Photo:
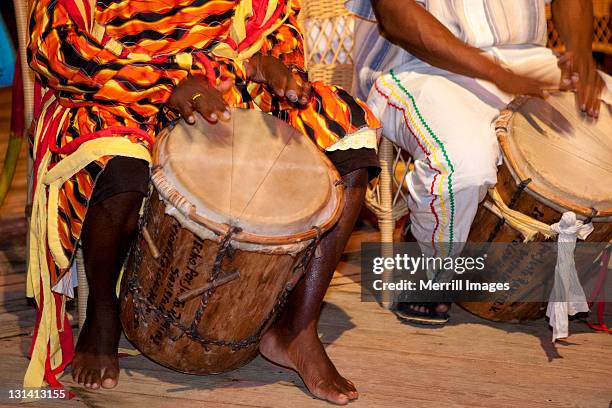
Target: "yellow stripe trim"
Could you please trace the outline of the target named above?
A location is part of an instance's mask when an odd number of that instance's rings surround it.
[[[438,237],[438,241],[442,243],[443,237],[443,232],[447,225],[447,214],[445,202],[443,198],[444,186],[444,178],[448,175],[448,171],[438,158],[437,155],[439,149],[432,144],[424,135],[420,126],[413,116],[410,105],[402,96],[395,92],[394,86],[391,86],[381,75],[380,80],[385,87],[390,91],[392,96],[402,104],[412,127],[418,134],[421,140],[427,145],[436,167],[445,171],[440,176],[438,187],[439,199],[439,207],[441,211],[441,217],[443,220]]]

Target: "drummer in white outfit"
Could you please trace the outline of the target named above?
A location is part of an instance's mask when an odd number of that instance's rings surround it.
[[[484,197],[488,188],[496,183],[497,166],[502,160],[492,124],[500,110],[519,94],[546,96],[549,89],[577,89],[579,106],[586,115],[596,117],[602,107],[598,99],[603,91],[609,96],[612,80],[597,71],[591,53],[593,12],[591,0],[553,0],[553,20],[568,51],[560,60],[545,46],[547,33],[545,3],[552,0],[365,0],[347,0],[346,7],[356,14],[354,62],[356,70],[354,86],[357,95],[365,100],[382,122],[384,135],[409,152],[414,160],[414,170],[406,177],[410,192],[411,232],[424,250],[442,256],[457,254],[466,240],[479,203]],[[412,322],[444,323],[448,318],[447,305],[411,307],[421,315]]]

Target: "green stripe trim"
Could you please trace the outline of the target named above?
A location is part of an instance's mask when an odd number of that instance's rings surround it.
[[[390,73],[393,79],[396,84],[410,100],[421,123],[428,133],[436,142],[442,152],[446,162],[451,170],[448,176],[448,186],[450,206],[449,237],[449,254],[452,253],[454,238],[454,229],[455,207],[454,193],[452,187],[452,176],[454,172],[454,167],[449,157],[444,145],[424,119],[420,112],[413,95],[403,86],[395,74],[394,70],[391,70]]]

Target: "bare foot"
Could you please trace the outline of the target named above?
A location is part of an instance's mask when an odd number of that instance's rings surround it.
[[[114,388],[118,382],[119,373],[118,356],[117,351],[121,328],[116,308],[112,307],[103,312],[89,313],[79,336],[76,347],[76,353],[72,363],[72,379],[90,389],[107,388]]]
[[[344,405],[358,398],[358,393],[353,383],[340,375],[327,355],[323,346],[317,335],[316,330],[304,330],[297,334],[292,334],[277,328],[271,328],[264,335],[259,347],[260,353],[267,359],[276,364],[293,370],[299,374],[309,391],[316,397],[340,405]]]

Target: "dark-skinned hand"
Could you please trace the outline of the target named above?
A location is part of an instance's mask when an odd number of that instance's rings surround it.
[[[195,112],[198,112],[203,118],[212,123],[222,120],[229,120],[231,114],[228,106],[223,97],[223,93],[227,92],[233,85],[233,81],[229,79],[222,82],[216,87],[211,86],[204,75],[190,75],[176,86],[172,94],[167,103],[168,107],[176,111],[184,118],[187,123],[191,124],[195,124]]]
[[[253,81],[258,83],[267,84],[278,97],[284,98],[291,102],[300,106],[306,105],[310,99],[311,89],[310,83],[302,81],[298,76],[293,74],[291,70],[281,61],[275,57],[257,54],[245,63],[246,74],[248,78]]]
[[[517,74],[507,69],[502,68],[499,74],[496,75],[493,81],[500,90],[512,95],[524,95],[545,98],[549,95],[548,90],[558,87],[557,84],[552,84],[526,76]]]
[[[580,110],[589,116],[597,118],[599,114],[601,103],[600,98],[605,84],[598,72],[594,61],[591,54],[587,52],[580,54],[567,52],[558,60],[558,65],[561,70],[561,81],[560,88],[564,90],[575,90],[577,94],[577,103]]]

